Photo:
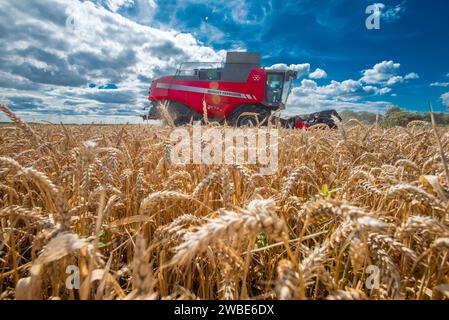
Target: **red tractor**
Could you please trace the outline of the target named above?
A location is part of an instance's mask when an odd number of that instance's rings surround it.
[[[193,121],[202,120],[206,111],[209,121],[225,122],[234,126],[240,126],[262,124],[267,121],[272,112],[284,109],[292,86],[292,82],[297,78],[297,72],[292,70],[260,68],[260,57],[259,53],[237,52],[227,52],[226,63],[206,63],[192,62],[182,63],[175,75],[167,76],[153,81],[149,93],[149,99],[153,104],[147,115],[143,116],[144,120],[149,119],[162,119],[165,113],[169,114],[175,125],[183,125]],[[330,110],[312,115],[291,117],[287,119],[279,119],[284,127],[306,128],[314,123],[326,123],[332,128],[334,125],[331,115],[339,116],[334,110]]]

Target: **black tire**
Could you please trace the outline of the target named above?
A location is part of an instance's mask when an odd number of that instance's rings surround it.
[[[174,125],[177,126],[182,126],[188,124],[193,120],[197,118],[196,114],[192,109],[185,105],[176,101],[170,101],[168,107],[169,113],[173,120]]]
[[[332,117],[333,116],[334,116],[341,121],[343,121],[342,120],[338,113],[334,110],[327,110],[325,111],[317,112],[309,115],[309,119],[312,124],[326,124],[329,128],[333,129],[337,128],[337,126]]]
[[[251,127],[255,127],[259,125],[266,125],[271,112],[265,108],[260,106],[250,105],[246,105],[239,107],[228,117],[227,121],[231,126],[238,127],[245,127],[243,126]]]

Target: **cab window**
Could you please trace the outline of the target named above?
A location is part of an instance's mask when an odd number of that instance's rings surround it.
[[[281,102],[284,80],[284,75],[282,74],[270,73],[267,74],[266,89],[266,98],[267,102],[272,103],[277,103]]]

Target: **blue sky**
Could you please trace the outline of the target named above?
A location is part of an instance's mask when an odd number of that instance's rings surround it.
[[[89,1],[67,0],[48,0],[35,2],[11,1],[0,3],[0,36],[6,45],[0,48],[0,101],[7,104],[28,120],[80,121],[87,122],[108,119],[112,122],[137,121],[135,116],[146,103],[146,92],[151,79],[170,73],[181,61],[220,61],[227,50],[244,50],[261,52],[263,65],[283,64],[299,71],[301,76],[296,82],[287,109],[287,113],[303,113],[331,108],[376,111],[384,111],[392,105],[415,111],[427,111],[427,102],[431,101],[437,111],[446,111],[449,104],[449,0],[435,0],[429,3],[418,0],[379,1],[380,29],[368,30],[365,25],[366,7],[377,2],[366,0],[314,0],[284,1],[265,0],[253,1],[235,0],[219,1],[188,0],[178,1],[136,0],[105,0]]]

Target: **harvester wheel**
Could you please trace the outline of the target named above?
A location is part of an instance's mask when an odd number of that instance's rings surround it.
[[[193,117],[194,119],[194,113],[187,106],[176,101],[170,101],[168,105],[167,106],[169,114],[172,119],[175,126],[180,126],[184,125],[189,124],[192,119]]]
[[[251,105],[245,105],[238,108],[231,114],[227,120],[231,126],[240,127],[246,126],[251,127],[256,127],[260,125],[265,125],[270,115],[270,111],[265,108],[259,106]]]

